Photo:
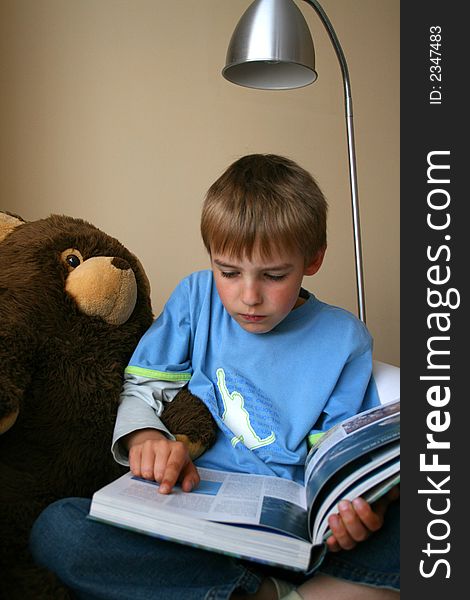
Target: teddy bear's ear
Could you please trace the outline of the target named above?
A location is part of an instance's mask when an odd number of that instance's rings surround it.
[[[17,227],[21,225],[25,222],[21,217],[4,212],[0,212],[0,242],[7,237],[7,235]]]

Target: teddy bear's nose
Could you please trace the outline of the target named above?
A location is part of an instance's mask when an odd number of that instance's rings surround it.
[[[124,271],[129,269],[131,268],[129,264],[126,260],[119,257],[114,257],[111,262],[112,265],[117,268]]]

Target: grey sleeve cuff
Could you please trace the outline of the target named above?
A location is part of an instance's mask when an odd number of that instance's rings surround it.
[[[174,436],[168,431],[161,421],[152,407],[144,401],[136,398],[128,397],[121,397],[121,401],[118,412],[114,430],[111,450],[114,458],[118,463],[128,467],[129,463],[127,450],[122,442],[122,438],[128,434],[140,429],[151,428],[160,431],[170,439],[175,440]]]

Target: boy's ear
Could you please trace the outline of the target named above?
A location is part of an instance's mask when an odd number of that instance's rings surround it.
[[[320,268],[322,264],[325,254],[326,250],[326,246],[319,250],[315,256],[310,263],[305,266],[304,275],[314,275]]]

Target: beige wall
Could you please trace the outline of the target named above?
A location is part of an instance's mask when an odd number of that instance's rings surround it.
[[[250,152],[270,152],[288,155],[314,173],[330,203],[329,248],[322,271],[304,283],[322,299],[356,311],[354,267],[348,175],[341,78],[336,58],[322,25],[307,4],[298,2],[314,34],[319,78],[314,85],[297,91],[267,92],[248,90],[226,82],[220,75],[232,29],[251,0],[0,0],[0,207],[32,220],[57,212],[85,218],[122,241],[141,258],[152,283],[154,311],[158,312],[178,280],[190,271],[208,266],[197,227],[201,203],[206,188],[233,159]],[[335,27],[348,60],[353,91],[368,319],[368,324],[375,338],[375,358],[399,365],[399,0],[323,0],[323,5]]]

